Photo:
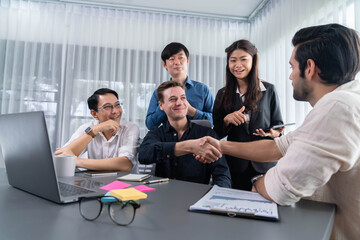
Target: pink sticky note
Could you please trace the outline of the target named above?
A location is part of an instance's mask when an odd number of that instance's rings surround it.
[[[115,181],[113,182],[108,184],[104,186],[100,187],[100,189],[106,190],[108,191],[117,189],[121,189],[131,186],[131,184],[129,184],[119,181]]]
[[[132,187],[135,189],[142,192],[153,191],[157,190],[155,188],[151,188],[144,185],[138,185],[140,186]]]

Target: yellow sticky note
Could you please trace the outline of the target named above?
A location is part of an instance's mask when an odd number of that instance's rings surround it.
[[[126,188],[128,189],[123,189],[111,190],[110,193],[117,198],[123,201],[138,199],[143,199],[147,198],[147,194],[144,193],[137,190],[133,188]]]

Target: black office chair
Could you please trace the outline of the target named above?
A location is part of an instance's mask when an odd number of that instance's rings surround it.
[[[192,122],[199,125],[207,127],[212,128],[211,122],[208,120],[202,119],[199,119],[195,120],[191,120],[191,122]]]
[[[139,174],[149,174],[154,176],[155,174],[155,169],[156,165],[155,163],[151,164],[144,165],[146,164],[140,164],[138,161],[138,168]],[[143,138],[140,138],[139,141],[139,146],[140,146],[143,140]],[[138,159],[138,155],[137,153],[137,157]]]

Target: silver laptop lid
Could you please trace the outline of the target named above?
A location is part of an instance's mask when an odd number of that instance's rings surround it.
[[[17,188],[58,203],[61,202],[57,182],[48,135],[44,114],[43,112],[29,112],[25,113],[18,113],[14,114],[0,115],[0,144],[2,148],[2,152],[5,163],[9,184]]]

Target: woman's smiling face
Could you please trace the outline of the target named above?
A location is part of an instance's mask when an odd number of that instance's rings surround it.
[[[229,66],[230,72],[234,75],[236,79],[241,80],[246,80],[252,68],[252,64],[253,60],[251,55],[245,51],[241,49],[237,49],[231,53],[229,60]]]

